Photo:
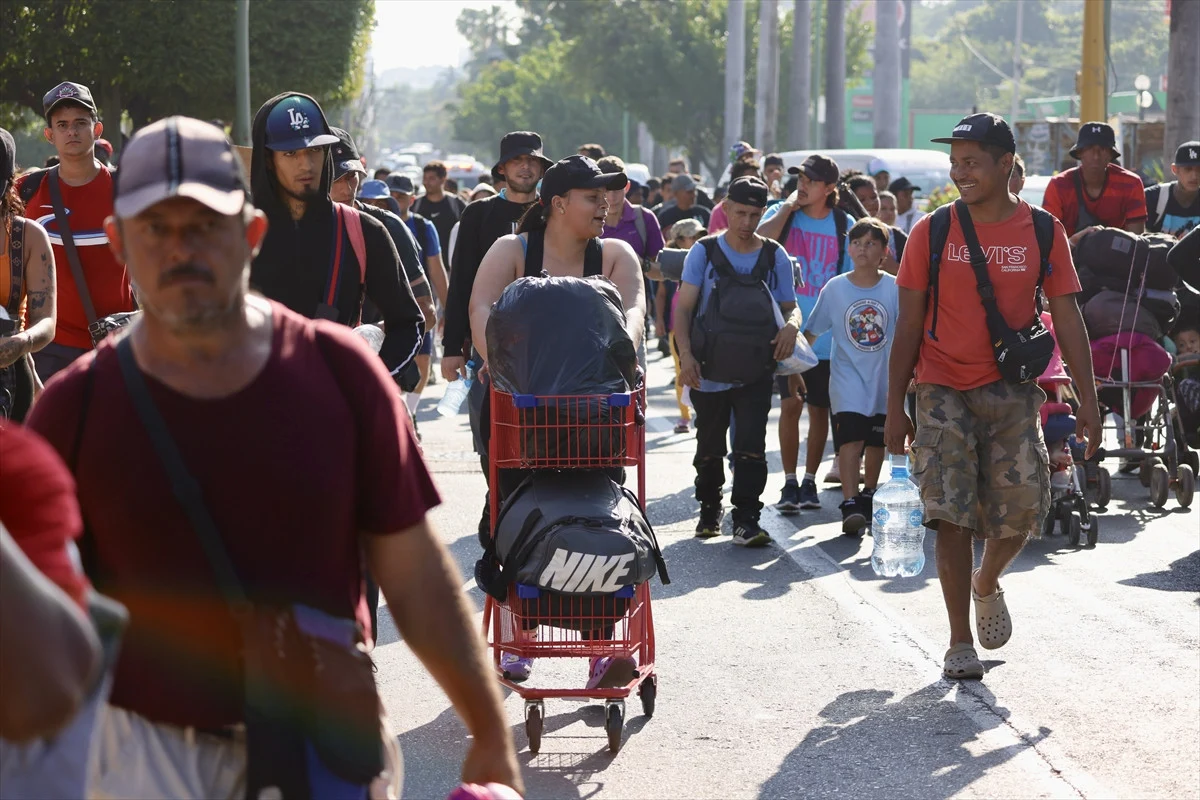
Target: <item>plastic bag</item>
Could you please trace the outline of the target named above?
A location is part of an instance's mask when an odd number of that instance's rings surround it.
[[[492,308],[486,331],[490,377],[497,389],[511,394],[556,395],[597,395],[627,392],[637,384],[637,354],[625,326],[625,317],[619,292],[606,278],[525,277],[511,283]]]
[[[777,363],[776,376],[786,376],[802,373],[817,366],[818,359],[803,333],[798,333],[792,355]],[[786,324],[779,306],[775,304],[774,308],[777,323],[781,329]]]

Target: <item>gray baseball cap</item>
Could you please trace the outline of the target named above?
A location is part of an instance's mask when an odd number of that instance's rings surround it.
[[[158,202],[175,197],[186,197],[197,201],[220,214],[231,216],[241,211],[249,194],[242,163],[223,132],[211,124],[190,117],[174,116],[156,122],[137,132],[124,149],[119,170],[114,174],[115,188],[114,210],[118,217],[125,218],[136,216]]]

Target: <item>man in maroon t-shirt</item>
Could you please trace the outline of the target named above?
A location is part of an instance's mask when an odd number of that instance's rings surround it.
[[[507,723],[479,633],[460,588],[462,579],[425,518],[439,498],[417,450],[397,390],[379,359],[348,329],[299,316],[278,303],[246,294],[248,268],[266,232],[266,217],[251,204],[239,160],[219,129],[197,120],[174,116],[144,128],[127,145],[106,234],[139,288],[145,314],[128,330],[69,367],[48,387],[28,421],[71,463],[92,545],[88,576],[130,610],[130,626],[119,658],[111,700],[98,730],[93,789],[104,796],[242,797],[247,782],[240,634],[197,533],[176,496],[124,379],[118,355],[130,346],[134,367],[195,482],[237,579],[255,606],[264,609],[302,605],[338,618],[365,620],[363,558],[382,590],[401,635],[446,691],[473,736],[462,774],[466,781],[521,786]],[[384,779],[398,792],[399,766],[390,758]]]

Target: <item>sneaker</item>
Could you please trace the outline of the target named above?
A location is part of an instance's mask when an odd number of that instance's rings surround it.
[[[657,348],[662,355],[669,357],[671,356],[671,352],[669,339],[664,336],[659,338]]]
[[[842,479],[841,481],[839,462],[836,456],[832,463],[832,466],[824,478],[824,483],[830,484],[841,485]]]
[[[502,652],[500,659],[500,668],[505,679],[515,683],[522,683],[530,677],[532,669],[533,659],[518,656],[508,652]]]
[[[701,505],[700,518],[696,528],[695,537],[709,539],[720,535],[721,524],[724,514],[720,505],[711,506]]]
[[[868,527],[871,526],[873,519],[873,497],[876,490],[869,488],[864,488],[860,495],[856,498],[860,509],[866,518]]]
[[[815,480],[806,478],[802,482],[799,488],[799,508],[804,509],[818,509],[821,507]]]
[[[733,544],[746,547],[762,547],[768,545],[772,540],[770,535],[755,521],[748,521],[736,523],[733,532]]]
[[[800,487],[796,482],[787,481],[783,487],[780,500],[775,506],[776,511],[784,515],[789,515],[797,513],[801,508],[801,492]]]
[[[842,515],[842,533],[848,535],[854,535],[859,533],[868,523],[857,497],[842,501],[839,507]]]
[[[631,656],[615,656],[591,658],[590,665],[589,678],[586,685],[586,689],[595,689],[618,688],[628,685],[635,677],[637,670],[637,663]]]
[[[677,422],[674,428],[674,434],[687,434],[690,430],[690,424],[688,420],[680,418]]]

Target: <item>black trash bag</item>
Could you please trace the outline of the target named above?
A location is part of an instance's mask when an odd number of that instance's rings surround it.
[[[637,359],[635,348],[627,332],[620,294],[611,282],[603,278],[541,277],[519,279],[510,284],[492,308],[486,331],[489,369],[495,388],[511,394],[556,395],[598,395],[625,392],[636,385]]]

